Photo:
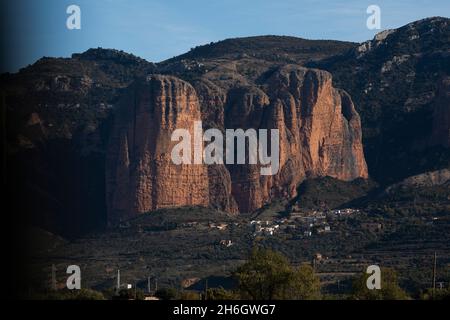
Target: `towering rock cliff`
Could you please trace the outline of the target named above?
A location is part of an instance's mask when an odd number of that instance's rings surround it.
[[[140,213],[147,212],[158,208],[187,205],[196,205],[205,206],[209,205],[208,184],[208,172],[206,165],[175,165],[171,158],[171,151],[176,142],[171,142],[171,133],[178,128],[184,128],[193,133],[194,121],[200,120],[200,110],[196,94],[191,85],[174,77],[154,75],[135,82],[128,90],[115,117],[107,152],[106,185],[106,197],[109,222],[113,223]]]
[[[448,93],[449,87],[447,83],[450,76],[450,19],[442,17],[432,17],[410,23],[397,29],[383,31],[376,35],[373,40],[368,41],[343,54],[308,65],[332,72],[336,86],[345,90],[351,95],[362,121],[364,150],[371,178],[386,186],[401,181],[410,176],[447,167],[450,159],[448,119],[450,105]]]
[[[249,212],[254,211],[275,198],[290,198],[296,196],[296,188],[301,181],[307,177],[329,176],[344,180],[352,180],[359,177],[367,178],[368,174],[362,148],[360,119],[349,96],[345,92],[333,88],[331,75],[324,71],[303,68],[295,65],[288,65],[280,68],[264,82],[260,89],[253,87],[230,91],[225,108],[225,128],[255,128],[280,129],[280,169],[275,176],[261,176],[258,165],[236,165],[228,166],[232,180],[232,193],[241,212]]]
[[[331,75],[324,71],[308,69],[295,65],[287,65],[279,68],[259,85],[246,84],[227,88],[203,81],[195,83],[200,99],[191,84],[170,76],[150,75],[146,81],[138,81],[129,88],[115,117],[107,156],[107,203],[110,221],[112,222],[161,207],[191,205],[212,206],[232,213],[254,211],[275,198],[290,198],[296,195],[296,186],[307,177],[330,176],[343,180],[352,180],[360,177],[367,178],[368,174],[362,148],[360,119],[348,94],[333,87]],[[188,128],[192,131],[194,122],[201,119],[210,127],[215,126],[220,129],[278,129],[280,133],[280,168],[277,174],[270,176],[260,175],[260,165],[174,165],[169,157],[175,143],[170,141],[170,135],[176,128]]]

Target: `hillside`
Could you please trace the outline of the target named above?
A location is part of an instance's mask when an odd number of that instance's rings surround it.
[[[13,209],[24,213],[21,219],[69,237],[106,225],[105,182],[106,149],[110,136],[113,114],[120,104],[120,99],[127,94],[127,89],[135,80],[145,78],[147,74],[163,73],[177,76],[192,83],[199,96],[204,121],[208,126],[223,127],[225,120],[230,123],[232,112],[223,111],[232,103],[236,104],[247,95],[262,94],[261,89],[274,73],[282,72],[287,60],[273,55],[274,51],[281,50],[289,56],[289,62],[309,61],[341,52],[349,48],[353,44],[334,41],[312,41],[287,37],[267,37],[232,39],[202,48],[198,54],[196,50],[189,54],[196,59],[202,55],[216,57],[206,59],[201,63],[196,60],[187,61],[179,57],[156,65],[127,53],[116,50],[97,48],[66,58],[44,58],[14,74],[1,75],[2,90],[5,96],[9,162],[8,179],[11,183],[11,195],[21,195],[29,201],[22,202],[14,196]],[[215,197],[231,209],[233,203],[219,192]],[[264,57],[246,56],[246,50],[258,50]],[[209,105],[210,99],[222,100],[219,105]],[[215,174],[221,176],[224,170],[220,169]],[[243,59],[234,60],[237,53]],[[228,98],[230,103],[224,101]]]
[[[276,62],[295,63],[317,60],[336,55],[342,53],[355,46],[356,43],[331,40],[309,40],[295,37],[266,35],[268,36],[262,36],[248,37],[228,39],[192,48],[189,52],[167,60],[160,63],[161,66],[182,60],[208,60],[221,58],[234,60],[246,57]]]
[[[26,221],[57,233],[69,236],[77,235],[105,224],[104,183],[104,167],[105,147],[108,135],[109,118],[121,93],[135,78],[153,72],[155,68],[154,64],[122,51],[98,48],[89,50],[81,54],[75,54],[70,58],[56,58],[44,57],[15,74],[2,74],[0,80],[6,119],[8,166],[7,177],[12,210],[23,214],[11,217],[13,223]]]
[[[450,166],[450,156],[448,147],[450,124],[449,102],[450,52],[450,18],[435,17],[414,22],[394,30],[387,30],[380,33],[372,40],[365,42],[345,53],[310,65],[328,70],[333,74],[336,85],[348,91],[354,100],[362,120],[365,151],[371,176],[383,184],[389,184],[415,174]],[[437,139],[436,131],[441,133]]]

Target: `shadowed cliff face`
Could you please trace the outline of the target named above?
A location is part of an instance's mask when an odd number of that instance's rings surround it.
[[[450,102],[450,77],[445,77],[440,83],[434,103],[433,117],[432,128],[432,132],[430,140],[430,145],[441,145],[450,148]]]
[[[210,206],[233,213],[254,211],[275,198],[290,198],[296,195],[296,186],[307,177],[330,176],[343,180],[369,177],[362,149],[360,119],[349,96],[343,91],[333,88],[331,75],[323,71],[305,68],[295,65],[287,65],[278,69],[260,85],[245,85],[226,88],[203,81],[196,83],[197,92],[190,84],[171,76],[151,76],[145,81],[138,81],[129,88],[115,116],[106,160],[107,197],[108,215],[111,222],[162,207],[193,205]],[[260,175],[260,165],[176,165],[171,162],[170,154],[175,143],[170,141],[170,135],[176,128],[188,128],[192,133],[194,121],[204,120],[207,127],[216,127],[220,129],[278,129],[280,133],[280,168],[277,174],[270,176]]]

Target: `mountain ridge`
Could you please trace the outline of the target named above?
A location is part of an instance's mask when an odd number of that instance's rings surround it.
[[[376,105],[367,107],[367,101],[362,98],[368,78],[364,76],[376,69],[374,74],[378,76],[384,65],[387,75],[392,74],[392,68],[405,65],[411,61],[393,60],[397,53],[393,52],[388,60],[368,60],[371,54],[349,60],[353,69],[344,68],[346,61],[361,45],[336,41],[295,39],[299,43],[310,45],[318,43],[324,46],[337,45],[324,54],[319,49],[309,50],[306,46],[303,51],[288,41],[294,41],[292,37],[275,36],[243,38],[249,40],[265,38],[271,41],[283,42],[288,55],[278,57],[273,55],[274,47],[256,57],[248,53],[258,47],[253,44],[246,48],[242,39],[228,39],[215,45],[211,58],[195,59],[196,54],[212,49],[207,45],[193,51],[184,60],[183,55],[155,64],[121,51],[100,48],[87,50],[70,58],[44,58],[15,74],[5,74],[1,76],[2,91],[5,92],[8,118],[8,140],[12,172],[9,180],[23,181],[21,170],[32,175],[24,193],[23,186],[16,185],[18,194],[36,194],[36,190],[43,190],[68,207],[73,206],[69,213],[70,219],[64,218],[61,209],[56,209],[58,218],[64,220],[78,219],[79,211],[85,211],[81,220],[89,216],[98,223],[95,212],[106,212],[105,204],[99,199],[104,198],[104,175],[100,174],[95,180],[87,167],[92,166],[97,171],[104,171],[106,146],[112,123],[112,114],[124,92],[137,78],[156,73],[178,77],[192,84],[198,94],[205,127],[223,128],[225,121],[231,122],[239,118],[228,116],[223,112],[227,97],[238,102],[241,108],[251,110],[253,106],[245,104],[245,99],[252,97],[264,97],[263,91],[270,89],[266,81],[288,64],[328,70],[333,76],[333,85],[348,92],[362,118],[364,145],[369,164],[369,173],[378,180],[387,184],[411,175],[444,166],[448,160],[448,149],[437,146],[429,147],[427,143],[416,139],[422,132],[413,128],[425,120],[424,128],[432,127],[431,112],[439,104],[441,112],[434,117],[439,119],[446,115],[447,86],[443,85],[438,99],[434,100],[438,91],[432,81],[439,82],[433,74],[438,69],[442,76],[449,75],[446,51],[448,42],[434,39],[435,34],[445,40],[448,36],[448,18],[432,18],[413,23],[429,33],[426,44],[430,48],[429,63],[422,55],[419,62],[410,65],[420,76],[416,86],[423,84],[431,98],[422,97],[427,103],[419,102],[419,114],[410,114],[407,109],[398,108],[392,119],[383,122],[388,128],[386,134],[399,122],[413,127],[406,127],[402,139],[395,138],[394,143],[377,143],[381,146],[387,145],[386,149],[401,166],[389,164],[394,168],[382,176],[377,173],[380,152],[372,149],[372,138],[378,141],[379,137],[373,134],[371,124],[378,123],[377,113],[381,109]],[[401,143],[405,141],[412,148],[408,152],[426,163],[404,162],[412,158],[395,158],[402,150]],[[60,194],[57,177],[64,177],[64,181],[77,181],[76,185],[69,187],[72,196]],[[234,45],[240,49],[225,57],[221,56],[220,47]],[[411,40],[399,36],[400,50],[408,50]],[[442,135],[447,125],[445,121],[439,121],[439,129],[433,134]],[[388,82],[402,92],[403,81]],[[441,28],[425,28],[429,21],[445,27]],[[54,211],[53,206],[46,203],[42,211]],[[377,89],[382,89],[382,78],[376,78]],[[383,93],[374,96],[381,106]],[[84,208],[95,199],[95,208]],[[40,200],[34,196],[30,196],[31,204]],[[417,153],[413,147],[421,146],[422,153]],[[397,99],[400,94],[390,94],[390,99]],[[46,175],[52,177],[52,181],[42,181]],[[29,167],[30,154],[35,163]],[[410,133],[414,134],[414,139],[406,139]],[[396,30],[409,30],[408,25]],[[28,213],[36,208],[24,208]],[[383,39],[391,39],[392,32]],[[422,133],[428,142],[428,133]],[[359,67],[363,71],[355,75]],[[86,193],[81,186],[90,191]]]

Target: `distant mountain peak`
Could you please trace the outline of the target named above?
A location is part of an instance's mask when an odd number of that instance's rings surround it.
[[[376,34],[372,40],[369,40],[362,43],[356,48],[356,54],[357,58],[361,58],[370,52],[372,52],[383,45],[391,46],[404,46],[409,45],[408,42],[414,41],[418,41],[423,44],[415,47],[415,50],[419,51],[426,50],[427,43],[431,42],[440,41],[443,43],[450,43],[449,35],[450,27],[450,19],[442,17],[431,17],[428,18],[412,22],[396,29],[386,29]]]
[[[433,17],[428,17],[423,19],[417,20],[407,24],[406,26],[423,24],[427,24],[444,23],[448,23],[450,22],[450,18],[439,16],[435,16]]]

